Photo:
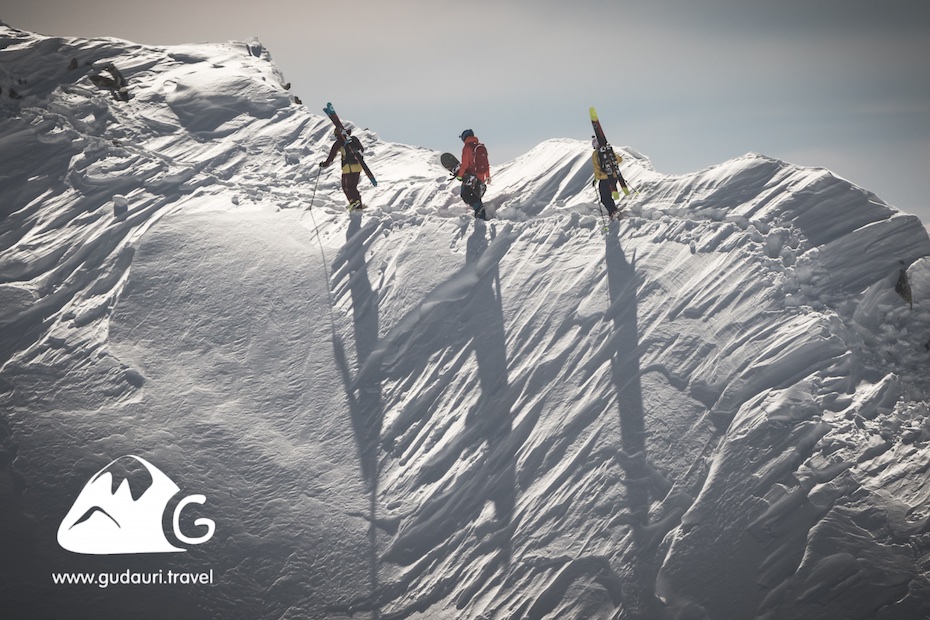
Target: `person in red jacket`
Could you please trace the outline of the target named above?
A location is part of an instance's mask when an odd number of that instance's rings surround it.
[[[474,217],[487,220],[487,216],[482,198],[486,190],[486,182],[490,180],[486,150],[470,128],[461,133],[460,138],[464,143],[462,153],[461,164],[456,175],[457,179],[462,181],[461,197],[474,211]]]
[[[356,154],[360,154],[365,149],[358,138],[350,135],[347,149],[347,144],[338,129],[334,131],[335,141],[326,160],[320,163],[321,169],[329,166],[334,160],[338,153],[341,157],[342,175],[341,180],[342,188],[349,202],[348,210],[351,211],[363,209],[360,193],[358,187],[362,167]]]

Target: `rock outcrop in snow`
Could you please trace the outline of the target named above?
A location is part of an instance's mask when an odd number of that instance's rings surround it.
[[[31,617],[57,617],[64,609],[148,617],[145,602],[159,600],[157,616],[236,618],[924,618],[930,615],[930,380],[930,240],[920,222],[834,174],[750,154],[690,175],[663,176],[636,150],[623,148],[625,175],[640,192],[628,204],[629,217],[602,232],[585,141],[555,139],[496,169],[486,199],[498,219],[473,223],[433,151],[379,141],[375,133],[357,128],[380,185],[361,188],[369,207],[360,218],[346,215],[336,173],[315,166],[329,148],[330,121],[294,102],[260,42],[151,48],[120,41],[48,38],[0,26],[0,403],[0,527],[5,553],[4,601],[29,600]],[[175,480],[204,491],[216,531],[210,542],[170,560],[175,570],[213,569],[218,579],[211,587],[124,589],[54,585],[50,572],[160,570],[164,557],[88,559],[59,549],[54,532],[89,476],[125,453],[142,455]],[[110,62],[128,79],[130,101],[121,101],[89,80]],[[894,290],[902,265],[911,283],[912,307]],[[301,93],[304,101],[325,103],[323,93]]]

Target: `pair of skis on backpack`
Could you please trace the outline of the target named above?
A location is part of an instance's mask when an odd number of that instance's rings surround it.
[[[589,113],[597,144],[598,160],[601,170],[607,174],[608,178],[617,182],[626,197],[638,193],[629,186],[619,169],[619,163],[612,147],[607,140],[594,107],[589,107]],[[622,220],[624,216],[622,207],[618,209],[603,220],[602,231],[608,232],[610,222]],[[614,192],[614,201],[619,197],[619,193]]]
[[[331,102],[328,102],[324,111],[333,123],[339,135],[343,140],[345,147],[359,164],[373,186],[377,186],[377,181],[372,172],[365,162],[361,153],[353,146],[350,134],[339,118]],[[355,214],[363,211],[363,205],[359,199],[350,203],[347,207],[347,211],[351,214]]]
[[[627,196],[637,192],[631,188],[622,175],[619,168],[616,155],[612,147],[607,140],[594,107],[590,107],[589,112],[597,143],[598,159],[603,171],[607,173],[608,177],[617,181],[623,192]]]
[[[377,181],[370,169],[365,162],[360,152],[352,146],[348,129],[342,123],[333,107],[332,103],[329,101],[323,110],[333,123],[343,141],[345,142],[345,148],[349,150],[364,172],[371,182],[373,186],[377,186]],[[349,211],[355,210],[350,206]]]

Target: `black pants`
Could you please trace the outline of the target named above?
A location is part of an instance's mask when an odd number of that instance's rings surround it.
[[[341,178],[342,184],[342,188],[350,204],[357,201],[361,204],[361,197],[358,188],[360,177],[360,172],[350,172],[346,173],[343,173]]]
[[[617,210],[616,204],[612,194],[617,191],[617,179],[606,179],[599,180],[598,189],[601,202],[607,210],[609,215],[613,215]]]
[[[464,177],[462,182],[461,195],[463,201],[477,211],[483,206],[481,200],[486,190],[486,184],[481,181],[475,176],[469,174]]]

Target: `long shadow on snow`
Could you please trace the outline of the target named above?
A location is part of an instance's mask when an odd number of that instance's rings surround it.
[[[384,617],[401,618],[425,609],[450,594],[454,588],[463,588],[455,603],[462,609],[496,572],[510,561],[512,518],[516,494],[514,441],[510,440],[513,391],[509,389],[505,333],[498,266],[512,241],[506,233],[488,243],[485,223],[479,222],[468,239],[465,267],[430,292],[376,347],[355,382],[360,386],[392,376],[412,386],[428,374],[427,386],[406,405],[398,418],[381,431],[384,447],[399,455],[429,432],[428,420],[435,414],[443,394],[453,383],[466,395],[480,388],[480,396],[465,414],[464,426],[430,457],[419,470],[414,485],[432,489],[417,509],[401,519],[398,534],[383,555],[383,560],[405,566],[416,565],[393,584],[386,584],[373,601],[357,601],[352,608],[361,609],[383,605],[404,595],[414,581],[429,579],[429,557],[457,555],[456,574],[440,580],[415,602]],[[482,453],[465,474],[449,476],[459,462]],[[494,518],[477,528],[468,525],[477,521],[489,502],[494,505]],[[474,376],[462,375],[472,351],[478,366]],[[475,563],[483,556],[485,569],[477,577],[471,574]],[[446,485],[433,484],[446,477]]]
[[[637,281],[635,262],[628,261],[620,245],[616,227],[612,226],[607,234],[605,255],[610,305],[605,314],[613,323],[613,330],[605,347],[610,356],[610,374],[616,390],[621,432],[620,444],[614,452],[625,473],[625,505],[628,511],[612,518],[612,525],[630,525],[630,533],[620,558],[611,560],[601,556],[582,556],[570,561],[543,594],[536,598],[524,616],[533,619],[547,617],[569,593],[573,582],[585,577],[593,578],[604,586],[614,603],[623,605],[624,617],[649,619],[659,618],[655,595],[655,577],[657,570],[650,558],[655,548],[655,527],[649,525],[650,492],[657,486],[660,493],[667,490],[666,486],[655,482],[656,474],[647,462],[645,420],[639,355]]]
[[[480,397],[466,415],[463,428],[421,468],[419,483],[427,484],[439,481],[461,461],[484,448],[485,454],[467,473],[451,478],[448,486],[436,491],[417,512],[405,519],[398,537],[384,555],[385,559],[404,565],[417,563],[439,547],[461,558],[454,576],[443,580],[420,600],[398,613],[398,617],[424,610],[450,593],[453,588],[464,586],[455,601],[458,608],[464,608],[498,570],[509,563],[512,552],[512,520],[516,497],[516,448],[519,443],[512,440],[512,399],[507,370],[506,340],[498,262],[509,247],[509,237],[496,239],[492,228],[490,247],[485,233],[486,225],[478,221],[467,242],[466,263],[461,275],[478,277],[468,295],[440,312],[446,315],[443,326],[452,322],[465,325],[464,333],[450,341],[442,339],[430,341],[435,349],[449,347],[453,352],[468,351],[468,338],[475,356]],[[494,505],[494,519],[478,528],[468,526],[479,518],[489,501]],[[485,566],[479,575],[472,576],[475,564]]]
[[[624,606],[634,617],[653,618],[658,617],[655,595],[655,576],[658,569],[650,558],[655,543],[652,528],[648,525],[651,487],[650,468],[646,459],[646,436],[639,353],[638,328],[637,278],[634,261],[629,263],[620,245],[616,227],[611,226],[606,239],[606,264],[614,333],[611,340],[616,347],[611,356],[611,372],[617,391],[617,401],[621,425],[621,461],[626,474],[626,492],[630,515],[622,517],[614,522],[627,521],[631,526],[631,545],[623,559],[634,587],[624,589]]]
[[[367,376],[352,380],[344,348],[338,338],[334,338],[335,356],[342,372],[353,430],[358,449],[360,467],[369,491],[369,514],[358,515],[369,521],[369,591],[373,594],[379,590],[378,573],[379,566],[377,542],[377,528],[379,524],[377,509],[378,479],[378,444],[384,408],[380,381],[377,377]],[[352,217],[346,233],[346,242],[333,265],[334,272],[344,269],[348,276],[353,315],[353,328],[357,361],[359,368],[363,366],[377,346],[379,327],[378,297],[373,291],[369,278],[365,258],[365,241],[373,235],[377,228],[377,222],[372,222],[362,229],[359,217]],[[380,618],[378,607],[371,608],[373,618]]]

